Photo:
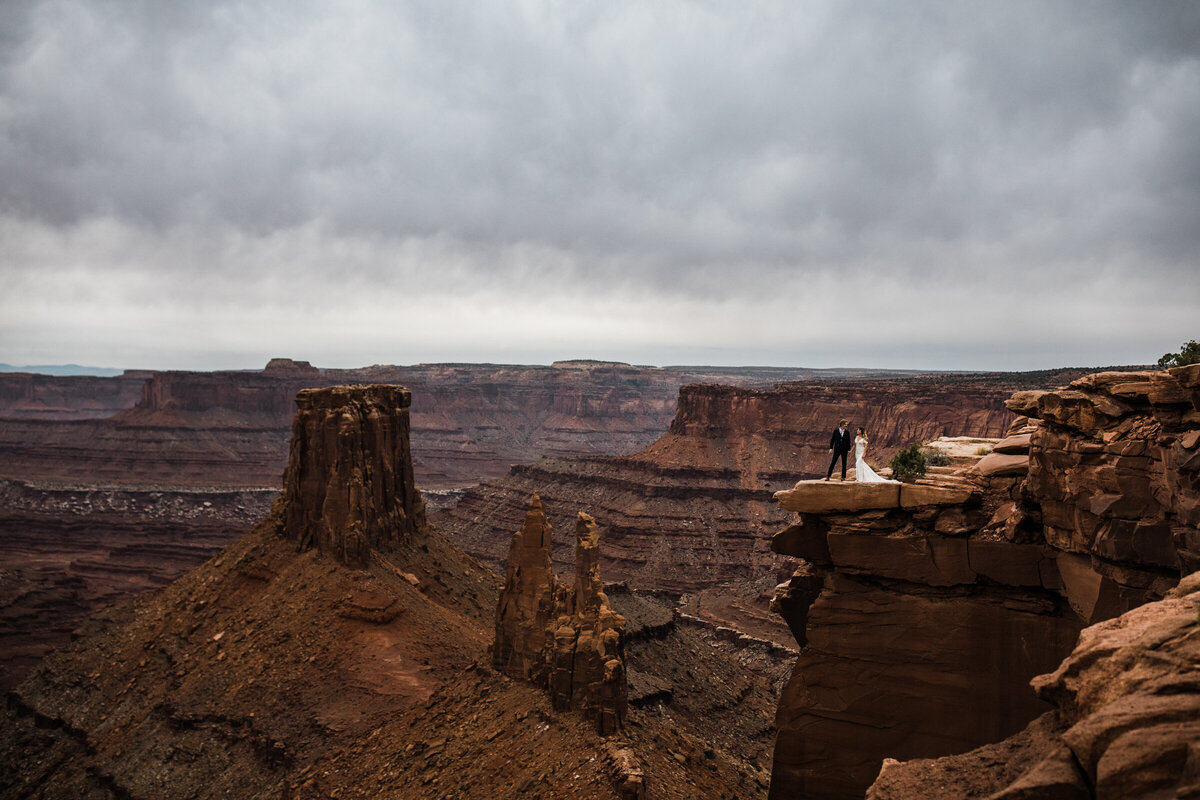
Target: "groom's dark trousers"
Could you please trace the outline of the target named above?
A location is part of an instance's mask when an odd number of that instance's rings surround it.
[[[832,435],[830,448],[834,453],[827,472],[827,479],[831,477],[835,466],[839,458],[841,459],[841,476],[844,481],[847,473],[847,457],[852,441],[849,430],[835,429]]]

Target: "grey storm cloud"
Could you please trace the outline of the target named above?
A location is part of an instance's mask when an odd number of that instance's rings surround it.
[[[255,272],[236,252],[255,246],[282,259],[301,245],[266,247],[284,232],[307,231],[320,258],[294,257],[289,268],[317,275],[335,261],[351,281],[404,281],[394,250],[419,241],[440,279],[484,286],[538,282],[711,299],[754,296],[831,279],[869,287],[878,277],[967,290],[1016,279],[1067,287],[1096,277],[1147,284],[1151,295],[1181,281],[1194,308],[1200,196],[1200,5],[1182,2],[839,3],[616,2],[230,2],[11,1],[0,4],[0,210],[10,230],[72,231],[101,219],[116,223],[109,263],[123,263],[119,246],[131,230],[145,238],[124,260],[151,259],[154,270]],[[0,270],[12,272],[31,262],[0,250]]]

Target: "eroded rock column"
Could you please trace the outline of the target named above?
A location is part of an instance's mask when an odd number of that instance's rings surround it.
[[[387,548],[406,541],[424,527],[424,504],[414,484],[409,439],[409,407],[412,394],[404,387],[392,385],[361,385],[299,391],[281,503],[282,528],[304,548],[316,548],[351,566],[366,566],[372,548]]]
[[[611,609],[599,575],[599,529],[592,517],[581,512],[576,519],[576,573],[573,585],[558,584],[551,565],[551,532],[541,500],[535,495],[523,526],[513,535],[507,566],[505,587],[498,602],[493,660],[495,668],[513,677],[524,678],[547,690],[556,710],[578,709],[605,735],[623,727],[627,704],[627,685],[623,650],[624,618]]]

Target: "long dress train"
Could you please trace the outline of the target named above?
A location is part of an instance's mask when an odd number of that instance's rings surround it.
[[[862,437],[855,437],[855,458],[856,482],[876,482],[899,483],[899,481],[890,479],[886,479],[877,474],[866,462],[864,457],[868,440]]]

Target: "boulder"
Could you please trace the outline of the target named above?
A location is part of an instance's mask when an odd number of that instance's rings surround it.
[[[921,483],[869,483],[810,480],[798,482],[792,489],[776,492],[774,498],[782,508],[802,514],[831,514],[888,509],[961,504],[971,497],[973,489],[966,485],[940,485]]]
[[[994,453],[1009,454],[1028,454],[1032,432],[1009,435],[996,444],[993,448]]]
[[[1018,454],[994,452],[983,457],[974,467],[974,471],[985,477],[1018,476],[1025,475],[1029,469],[1029,458],[1027,454]]]

